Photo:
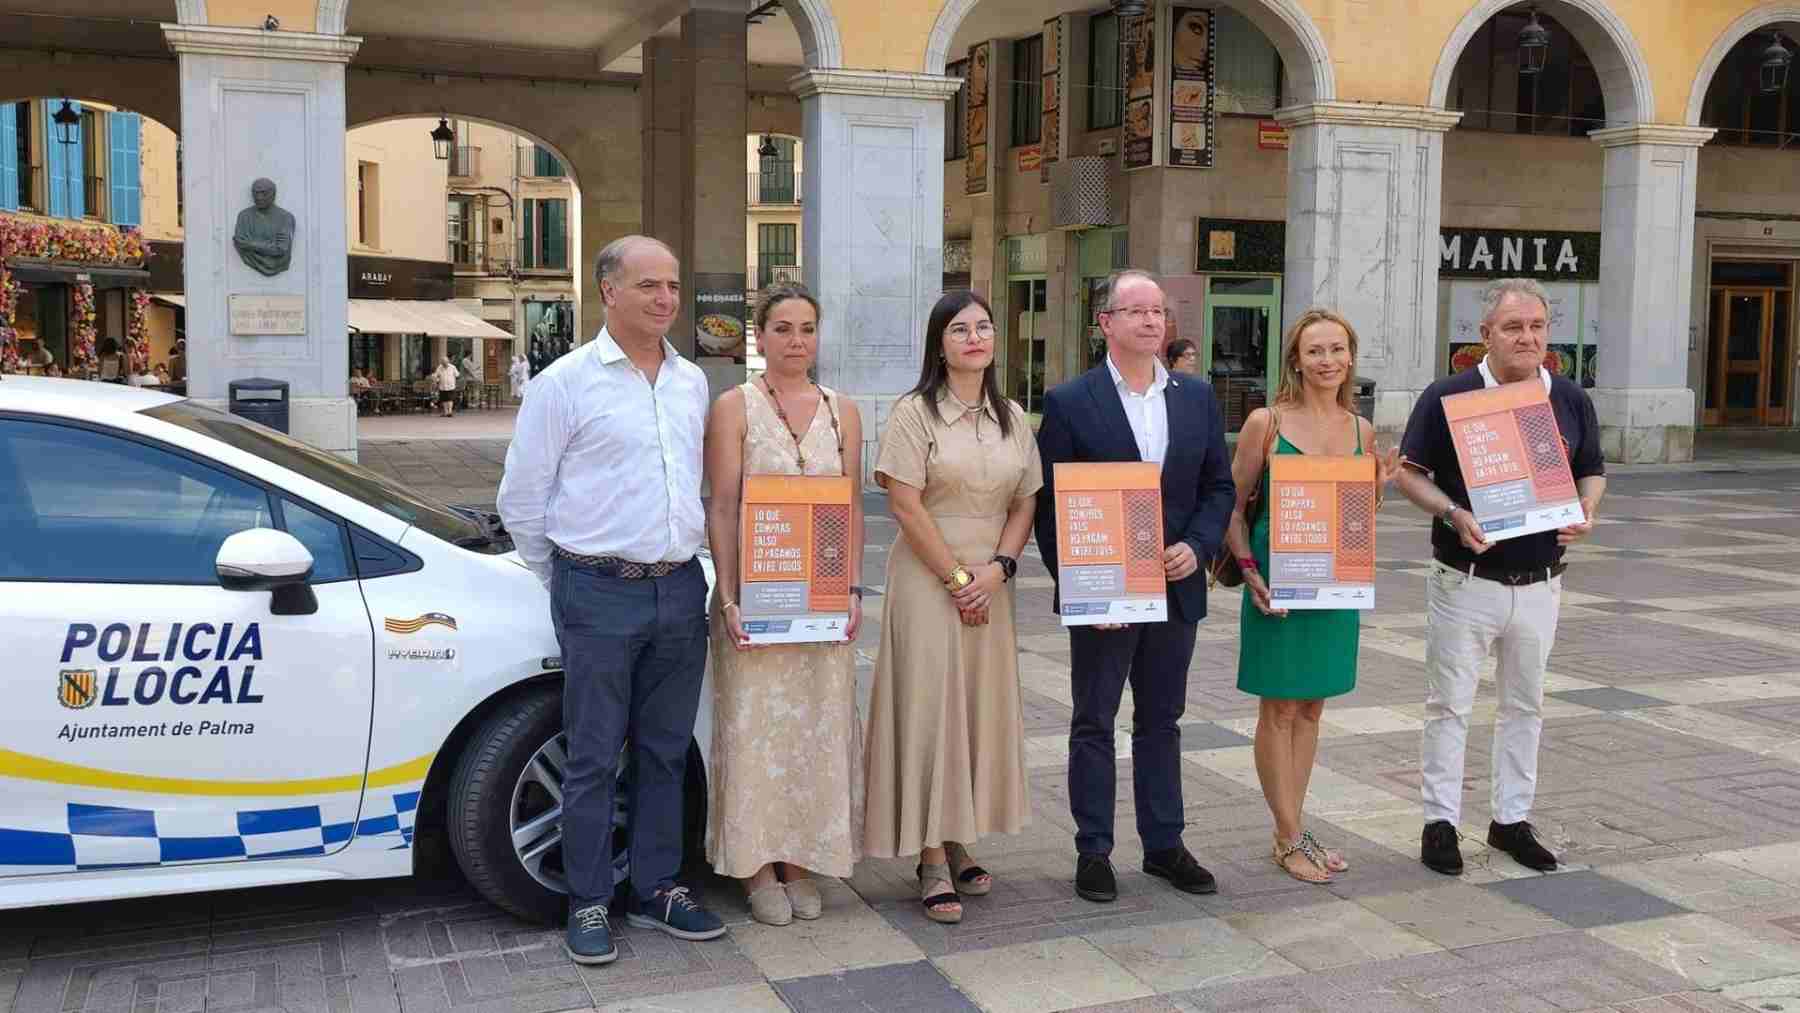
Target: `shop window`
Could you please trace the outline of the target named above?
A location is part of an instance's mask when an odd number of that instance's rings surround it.
[[[775,268],[796,266],[798,262],[797,250],[798,227],[792,224],[776,223],[758,224],[758,290],[765,288],[775,281]]]
[[[526,332],[528,339],[527,354],[532,376],[536,376],[562,355],[567,353],[573,346],[573,303],[559,301],[526,300],[523,304]]]
[[[401,343],[401,378],[406,379],[427,379],[436,365],[431,355],[431,339],[424,335],[406,335],[398,337]]]
[[[1114,12],[1094,14],[1089,18],[1088,103],[1088,129],[1094,130],[1118,127],[1121,123],[1124,91],[1120,57],[1119,18]]]
[[[1016,146],[1040,143],[1042,128],[1042,96],[1043,40],[1041,34],[1013,41],[1012,49],[1012,120],[1011,145]]]
[[[1275,47],[1251,22],[1235,11],[1219,7],[1214,13],[1216,68],[1216,99],[1218,113],[1271,116],[1282,103],[1282,63]]]
[[[1471,39],[1462,53],[1451,81],[1449,106],[1464,113],[1457,129],[1559,136],[1583,136],[1606,125],[1606,108],[1598,77],[1590,59],[1566,28],[1549,15],[1539,12],[1539,23],[1549,30],[1551,41],[1543,70],[1538,74],[1520,75],[1517,40],[1520,31],[1529,21],[1528,13],[1503,12],[1488,21]]]
[[[348,579],[352,576],[347,539],[343,527],[337,520],[317,512],[291,499],[283,497],[281,501],[283,528],[300,542],[313,557],[314,565],[311,583],[324,583]]]
[[[1701,124],[1719,129],[1712,143],[1800,150],[1800,86],[1793,80],[1800,75],[1800,70],[1790,70],[1790,79],[1783,89],[1773,94],[1762,92],[1760,77],[1763,54],[1769,47],[1770,35],[1759,30],[1736,43],[1709,84],[1703,110]],[[1800,61],[1800,42],[1784,33],[1782,43]]]
[[[186,457],[142,443],[81,428],[16,420],[0,420],[0,521],[11,535],[0,552],[0,579],[171,584],[217,586],[214,560],[225,538],[241,530],[271,526],[269,498],[261,488]]]
[[[567,222],[568,200],[561,198],[529,199],[521,201],[521,220],[519,242],[519,266],[525,270],[569,270]]]
[[[372,380],[384,380],[384,371],[382,367],[381,336],[370,334],[352,334],[349,340],[349,367],[352,371],[361,369],[365,376]]]
[[[968,86],[967,82],[969,62],[966,58],[949,64],[946,68],[946,76],[959,79],[964,82],[946,106],[945,137],[945,160],[949,162],[967,157],[968,138],[967,131]]]

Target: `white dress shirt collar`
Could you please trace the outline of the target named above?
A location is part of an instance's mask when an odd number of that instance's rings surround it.
[[[1495,387],[1501,385],[1493,373],[1488,363],[1488,358],[1485,356],[1477,366],[1486,387]],[[1550,392],[1552,385],[1551,375],[1547,369],[1540,364],[1538,371],[1546,393]]]
[[[629,361],[629,357],[606,327],[602,327],[596,338],[592,343],[594,354],[603,365],[612,365],[622,360]],[[665,336],[662,342],[664,365],[672,359],[679,358],[679,354]]]
[[[1171,381],[1170,373],[1159,358],[1153,358],[1154,377],[1150,386],[1142,396],[1160,395]],[[1128,384],[1114,361],[1110,352],[1104,357],[1114,385],[1123,394],[1131,392]]]

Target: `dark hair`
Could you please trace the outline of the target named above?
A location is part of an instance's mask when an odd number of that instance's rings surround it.
[[[776,306],[783,302],[795,299],[803,300],[811,306],[817,319],[823,316],[818,300],[804,286],[796,284],[780,284],[767,287],[759,294],[754,316],[754,326],[759,333],[765,329],[768,316]]]
[[[119,344],[116,338],[108,337],[102,343],[100,351],[102,355],[109,356],[118,354],[120,350]]]
[[[923,351],[923,360],[918,383],[907,393],[921,395],[927,408],[942,422],[943,417],[937,406],[938,398],[948,388],[948,371],[944,351],[944,333],[953,319],[971,305],[979,306],[992,321],[993,315],[989,302],[978,293],[967,289],[947,291],[935,304],[929,316]],[[1009,405],[999,386],[996,362],[992,360],[983,372],[982,387],[983,397],[993,410],[1003,436],[1011,437],[1013,421]]]
[[[1172,369],[1177,361],[1189,351],[1197,351],[1197,345],[1191,339],[1179,338],[1171,342],[1165,351],[1166,364]]]

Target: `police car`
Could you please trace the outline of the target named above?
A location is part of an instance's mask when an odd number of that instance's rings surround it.
[[[0,757],[0,908],[297,882],[409,875],[442,842],[485,897],[520,916],[553,920],[562,914],[560,663],[545,590],[519,560],[491,515],[436,503],[382,476],[259,425],[171,395],[106,384],[9,376],[0,381],[0,613],[8,617]],[[705,811],[704,754],[691,746],[686,800],[688,854],[698,856]],[[625,808],[615,806],[616,872],[623,880]],[[695,740],[710,742],[710,707],[703,705]],[[618,798],[628,798],[628,752]]]

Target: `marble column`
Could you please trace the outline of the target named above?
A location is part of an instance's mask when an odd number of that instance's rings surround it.
[[[290,434],[314,445],[355,459],[357,445],[355,405],[348,395],[345,136],[345,67],[362,40],[338,35],[165,23],[161,28],[180,65],[189,395],[204,403],[225,408],[229,381],[264,376],[290,383]],[[265,177],[277,185],[276,203],[295,219],[287,269],[267,276],[245,264],[233,245],[237,214],[251,205],[251,183]]]
[[[1602,443],[1608,460],[1629,463],[1683,462],[1693,460],[1696,405],[1688,374],[1698,148],[1712,138],[1713,128],[1635,124],[1591,132],[1589,137],[1605,149],[1600,276],[1601,311],[1596,344],[1599,355],[1597,385],[1592,393],[1602,430]]]
[[[1356,327],[1360,341],[1358,374],[1377,381],[1376,427],[1394,435],[1403,429],[1415,398],[1434,378],[1438,339],[1437,302],[1443,134],[1460,119],[1461,113],[1426,107],[1334,102],[1323,102],[1285,108],[1275,114],[1290,132],[1283,319],[1290,322],[1311,307],[1326,307],[1340,312]]]
[[[856,400],[864,422],[864,478],[869,478],[880,434],[894,399],[916,383],[928,311],[941,293],[943,262],[943,150],[945,105],[961,82],[941,76],[875,71],[810,69],[794,76],[789,83],[801,100],[804,127],[803,270],[806,282],[823,304],[819,380]]]

